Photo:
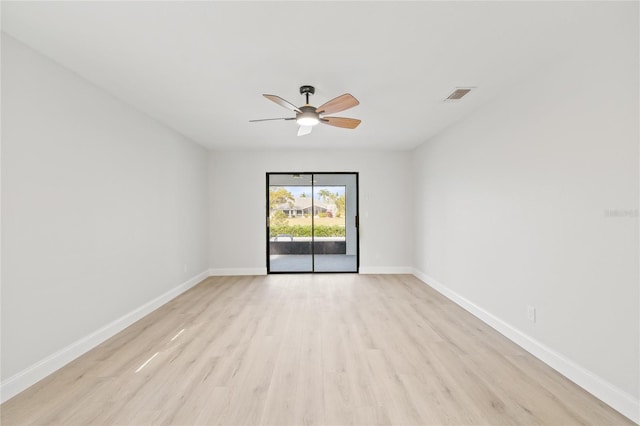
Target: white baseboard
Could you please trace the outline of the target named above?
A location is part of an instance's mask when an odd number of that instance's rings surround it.
[[[9,378],[0,384],[0,402],[4,402],[26,389],[103,342],[186,291],[208,277],[208,270],[193,277],[181,284],[121,317],[62,349],[52,354]]]
[[[362,266],[358,269],[360,274],[413,274],[413,268],[409,267],[389,267],[367,266]]]
[[[243,276],[264,275],[268,274],[266,268],[209,268],[209,276]],[[359,273],[364,274],[413,274],[413,268],[409,267],[365,267],[361,266],[359,269]]]
[[[262,275],[266,275],[267,273],[266,267],[264,268],[209,268],[209,276],[245,276]]]
[[[631,395],[620,389],[588,370],[519,330],[470,301],[421,271],[414,269],[413,275],[499,332],[548,365],[584,389],[636,423],[640,424],[640,402]]]

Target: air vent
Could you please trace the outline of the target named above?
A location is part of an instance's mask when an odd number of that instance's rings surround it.
[[[471,88],[457,88],[444,100],[447,101],[457,101],[459,100],[466,95],[473,89]]]

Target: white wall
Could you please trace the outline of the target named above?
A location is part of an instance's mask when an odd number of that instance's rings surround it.
[[[638,421],[637,404],[639,393],[639,350],[640,322],[638,256],[638,114],[638,4],[627,3],[628,10],[618,15],[615,25],[594,28],[594,37],[559,63],[542,69],[528,81],[506,91],[500,98],[416,150],[413,162],[416,200],[416,240],[415,263],[418,275],[501,324],[515,336],[520,333],[560,363],[562,357],[587,387],[590,374],[594,374],[592,390]],[[526,308],[529,304],[537,309],[537,322],[527,321]]]
[[[388,152],[300,151],[229,152],[211,152],[209,166],[210,210],[210,265],[213,273],[266,273],[266,239],[265,228],[266,206],[266,172],[359,172],[360,206],[360,272],[410,272],[411,266],[413,239],[411,230],[412,210],[409,152]]]
[[[3,386],[45,358],[55,356],[89,335],[207,270],[207,151],[109,95],[3,33],[2,38],[2,380]]]

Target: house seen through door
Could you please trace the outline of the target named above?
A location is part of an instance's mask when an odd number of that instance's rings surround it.
[[[274,273],[335,272],[358,272],[358,173],[322,173],[267,173],[267,272]]]

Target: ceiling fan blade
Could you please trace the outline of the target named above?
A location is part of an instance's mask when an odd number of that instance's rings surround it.
[[[317,113],[329,114],[339,112],[359,105],[359,101],[349,93],[337,97],[327,102],[316,109]]]
[[[263,96],[281,106],[292,111],[299,113],[301,112],[296,106],[287,101],[282,98],[275,95],[263,94]]]
[[[354,129],[361,123],[361,120],[357,119],[338,117],[324,117],[320,119],[321,123],[343,128]]]
[[[259,122],[264,121],[283,120],[295,120],[295,117],[288,117],[286,118],[273,118],[261,119],[257,119],[249,120],[249,122]]]
[[[312,129],[312,126],[300,126],[298,131],[297,136],[303,136],[308,134],[311,133]]]

